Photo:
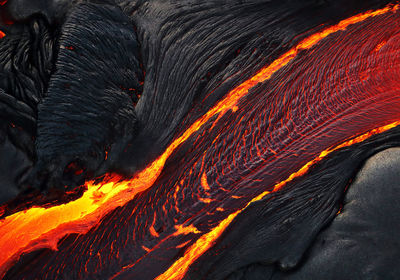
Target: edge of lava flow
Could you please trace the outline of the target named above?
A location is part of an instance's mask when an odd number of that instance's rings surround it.
[[[22,254],[46,247],[56,250],[58,241],[68,233],[85,233],[96,224],[108,213],[117,207],[122,206],[134,198],[138,193],[150,188],[160,175],[166,161],[178,146],[184,142],[214,116],[224,114],[231,109],[235,113],[238,108],[236,104],[253,87],[259,83],[269,79],[272,75],[295,58],[300,51],[310,49],[331,34],[345,29],[350,25],[361,22],[370,17],[381,15],[388,12],[396,12],[400,5],[390,5],[385,8],[360,14],[349,18],[308,37],[277,59],[271,64],[263,68],[252,77],[232,90],[203,116],[195,122],[180,136],[173,141],[167,148],[164,153],[143,170],[137,173],[133,178],[125,180],[117,176],[109,175],[100,184],[96,184],[92,181],[86,183],[87,189],[81,198],[69,203],[48,208],[36,207],[10,215],[0,221],[0,276],[3,276],[9,267]],[[156,279],[181,279],[195,260],[213,245],[215,241],[237,215],[255,201],[262,199],[271,192],[278,190],[289,181],[306,173],[311,166],[319,161],[335,150],[361,142],[373,135],[378,134],[400,125],[400,120],[388,125],[376,128],[362,135],[325,150],[316,158],[291,175],[285,180],[275,185],[272,191],[266,191],[252,200],[243,208],[231,214],[216,227],[209,232],[203,235],[186,250],[183,256],[179,259],[164,273]]]

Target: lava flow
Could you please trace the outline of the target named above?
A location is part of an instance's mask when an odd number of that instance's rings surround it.
[[[217,227],[214,228],[209,232],[203,235],[192,245],[185,251],[184,255],[177,260],[166,272],[156,278],[158,280],[175,280],[182,279],[185,275],[190,265],[200,256],[212,246],[217,239],[230,224],[236,216],[245,210],[248,206],[257,201],[261,200],[269,194],[279,190],[286,184],[296,178],[305,174],[311,166],[317,163],[331,153],[341,148],[350,146],[363,141],[374,135],[384,132],[399,125],[400,125],[400,121],[398,121],[388,125],[374,129],[366,133],[332,148],[325,150],[315,159],[309,162],[296,172],[291,174],[288,178],[275,185],[271,191],[265,191],[247,203],[245,207],[236,211],[220,222]]]
[[[307,173],[310,167],[337,150],[360,142],[400,125],[400,90],[398,86],[400,69],[400,34],[393,22],[399,22],[398,5],[391,5],[382,9],[368,12],[351,17],[308,37],[243,83],[235,88],[172,142],[158,158],[129,180],[110,174],[99,184],[87,182],[87,189],[81,198],[62,205],[46,208],[36,207],[8,216],[0,221],[0,275],[4,275],[10,267],[22,254],[42,248],[58,249],[59,241],[68,234],[78,233],[82,244],[92,244],[93,235],[104,236],[101,226],[113,211],[130,210],[125,222],[133,227],[131,250],[135,252],[130,260],[119,261],[119,251],[110,246],[114,260],[120,268],[113,276],[117,278],[127,272],[137,276],[156,259],[161,263],[140,279],[182,279],[192,264],[213,245],[233,220],[251,204],[280,189],[288,182]],[[184,167],[162,172],[169,167],[167,161],[189,140],[198,152],[185,162]],[[166,250],[184,250],[183,256],[157,259],[157,255]],[[53,259],[63,263],[63,253],[61,249]],[[87,274],[87,261],[76,270]],[[48,265],[55,273],[61,269]]]

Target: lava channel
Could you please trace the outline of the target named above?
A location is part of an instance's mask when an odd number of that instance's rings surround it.
[[[249,205],[280,189],[288,182],[307,173],[310,167],[337,150],[360,142],[400,125],[400,34],[397,27],[400,20],[399,5],[391,5],[382,9],[353,16],[306,38],[246,81],[235,88],[172,142],[162,154],[144,169],[128,179],[110,174],[100,183],[86,182],[87,189],[81,197],[68,203],[47,208],[35,207],[11,215],[0,220],[0,275],[4,275],[21,255],[43,248],[55,250],[46,261],[46,278],[54,278],[68,267],[81,276],[90,273],[99,273],[106,265],[113,267],[115,279],[127,273],[139,277],[144,270],[147,275],[139,279],[182,279],[191,265],[214,244],[239,213],[243,212]],[[179,150],[190,146],[195,152],[180,160],[177,155]],[[67,246],[60,246],[62,239],[70,233],[74,240]],[[99,250],[93,251],[99,241],[106,243]],[[127,251],[132,252],[126,259]],[[177,256],[183,249],[183,255]]]

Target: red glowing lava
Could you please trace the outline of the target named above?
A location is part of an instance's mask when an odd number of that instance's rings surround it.
[[[244,130],[247,134],[235,138],[240,139],[233,146],[232,165],[236,169],[240,164],[235,158],[250,157],[259,165],[244,176],[255,182],[259,179],[250,177],[259,172],[267,172],[272,164],[281,158],[283,167],[289,161],[296,159],[299,165],[287,168],[276,184],[261,186],[251,193],[253,198],[243,193],[247,189],[239,187],[243,178],[236,179],[238,190],[231,191],[221,187],[226,197],[235,201],[231,207],[228,203],[222,207],[218,203],[218,198],[211,195],[219,183],[219,178],[208,178],[205,165],[206,151],[202,157],[201,173],[197,175],[203,194],[192,198],[203,205],[213,205],[218,213],[224,213],[207,230],[201,229],[190,220],[194,215],[189,211],[181,223],[177,217],[171,230],[160,234],[155,227],[159,216],[155,212],[147,217],[145,229],[154,242],[149,245],[142,243],[140,247],[144,252],[143,256],[124,266],[124,270],[130,269],[160,248],[165,241],[180,236],[188,236],[192,238],[181,243],[175,248],[185,248],[183,256],[175,260],[170,260],[170,266],[156,279],[182,279],[192,263],[211,247],[239,213],[243,211],[251,204],[278,190],[294,178],[304,175],[312,165],[317,163],[334,151],[363,141],[374,135],[384,132],[400,124],[400,110],[396,106],[400,101],[398,92],[390,92],[382,97],[377,93],[364,96],[347,93],[336,84],[334,90],[343,92],[332,97],[335,108],[328,106],[320,94],[291,98],[285,95],[287,83],[277,84],[277,93],[282,86],[282,96],[267,96],[271,110],[264,115],[259,111],[260,117],[254,118],[254,122],[262,120],[269,124],[276,122],[278,128],[272,132],[265,132],[251,143],[252,150],[247,153],[239,145],[248,146],[245,142],[253,136],[258,137],[257,133],[252,133],[251,127],[256,127],[259,132],[263,129],[262,125],[247,125]],[[388,14],[397,15],[398,5],[392,5],[379,10],[367,12],[347,19],[308,37],[243,83],[232,90],[220,101],[172,142],[158,158],[129,180],[112,175],[107,176],[102,183],[96,184],[92,181],[86,183],[87,189],[82,197],[68,203],[48,208],[36,207],[8,216],[0,221],[0,272],[2,276],[21,254],[45,247],[57,250],[58,241],[70,233],[85,234],[100,223],[102,218],[115,209],[125,205],[140,193],[150,189],[159,178],[167,159],[185,142],[209,125],[209,130],[217,130],[217,122],[221,121],[224,115],[232,114],[237,122],[244,120],[245,111],[251,112],[247,103],[241,103],[243,97],[250,95],[249,90],[270,79],[277,72],[296,63],[299,53],[316,47],[320,44],[330,44],[324,39],[368,19]],[[338,127],[349,122],[347,118],[354,115],[353,111],[362,108],[364,100],[375,102],[371,105],[373,113],[367,115],[362,125],[349,125],[346,131],[337,130],[335,136],[330,136],[329,130],[334,123]],[[174,212],[181,215],[180,205],[186,198],[182,190],[190,186],[182,179],[173,178],[181,182],[175,182],[167,203],[174,204]],[[297,154],[298,148],[296,140],[302,138],[310,146],[323,152],[316,151],[310,148],[310,152],[302,157]],[[297,123],[289,114],[293,111],[298,110],[298,119],[305,120],[310,116],[318,120],[314,126],[303,123]],[[274,120],[278,109],[283,104],[289,104],[283,109],[287,114],[288,121]],[[380,52],[393,43],[389,41],[374,47],[375,52]],[[395,108],[386,115],[380,111],[391,103]],[[221,131],[212,142],[227,141]],[[221,174],[227,175],[233,169],[223,169]],[[289,131],[299,131],[296,135],[289,134]],[[329,115],[323,115],[320,111],[329,111]],[[168,213],[164,203],[162,212]],[[314,145],[317,141],[324,148]],[[278,175],[271,174],[271,181]],[[357,115],[363,117],[363,111]],[[247,122],[252,124],[253,118]],[[273,135],[266,139],[265,135]],[[193,176],[191,171],[187,177]],[[368,73],[367,78],[373,74]]]
[[[400,121],[398,121],[388,125],[374,129],[364,134],[343,143],[335,147],[333,147],[323,151],[317,158],[309,162],[296,172],[291,174],[288,178],[275,185],[271,191],[266,191],[254,198],[243,208],[231,214],[226,218],[220,222],[218,226],[214,228],[209,232],[203,235],[192,245],[185,251],[184,255],[177,260],[166,272],[156,278],[156,280],[175,280],[182,279],[186,273],[190,265],[200,256],[211,247],[218,238],[229,225],[237,215],[244,211],[248,206],[257,201],[262,200],[265,196],[280,189],[286,184],[296,178],[305,174],[309,170],[311,166],[317,163],[334,151],[364,141],[372,136],[386,131],[399,125],[400,125]]]

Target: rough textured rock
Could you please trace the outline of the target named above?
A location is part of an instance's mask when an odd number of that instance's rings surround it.
[[[396,27],[400,20],[400,10],[390,8],[344,27],[337,22],[361,12],[384,7],[389,1],[258,1],[146,0],[134,1],[37,1],[11,0],[1,3],[0,44],[0,203],[8,201],[0,207],[0,277],[7,279],[155,279],[273,279],[395,278],[398,246],[396,223],[399,217],[396,197],[400,151],[391,147],[400,147],[400,127],[381,128],[400,119],[400,32]],[[319,43],[300,43],[315,33]],[[318,32],[332,26],[336,28],[328,37]],[[177,263],[178,278],[167,276]],[[265,73],[253,83],[257,73]],[[181,262],[191,260],[185,268]]]

